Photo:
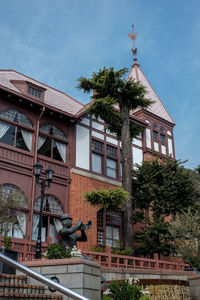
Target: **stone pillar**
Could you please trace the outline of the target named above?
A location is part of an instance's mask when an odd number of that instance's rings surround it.
[[[86,259],[80,258],[70,258],[68,259],[44,260],[38,260],[23,262],[23,264],[40,273],[50,278],[52,277],[56,277],[62,285],[66,286],[66,287],[78,292],[83,295],[93,300],[101,300],[101,269],[100,265],[95,262]],[[28,283],[34,285],[39,285],[42,284],[29,276]],[[48,294],[50,293],[53,294],[48,287],[45,287],[45,293]],[[73,299],[63,295],[63,300]],[[55,294],[60,294],[56,290]]]

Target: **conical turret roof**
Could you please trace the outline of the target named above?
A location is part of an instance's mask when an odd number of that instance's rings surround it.
[[[148,81],[146,77],[140,68],[139,64],[137,62],[136,58],[134,58],[134,63],[128,77],[131,78],[141,82],[140,83],[146,88],[147,92],[147,98],[155,102],[147,109],[146,110],[155,115],[173,124],[175,124],[173,120],[169,114],[161,101],[157,95]]]

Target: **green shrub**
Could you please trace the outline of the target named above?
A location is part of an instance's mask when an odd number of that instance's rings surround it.
[[[4,235],[4,244],[7,249],[10,249],[11,247],[11,237],[6,235]]]
[[[72,256],[70,254],[72,249],[70,247],[67,251],[65,247],[65,246],[60,243],[54,243],[49,245],[48,244],[47,250],[45,256],[47,258],[51,259],[55,259],[68,258]]]
[[[100,246],[95,245],[91,246],[90,251],[99,252],[104,252],[105,254],[106,250],[106,246],[104,245]]]
[[[103,300],[107,300],[111,299],[116,300],[139,300],[142,295],[142,292],[140,286],[136,284],[132,285],[129,281],[122,281],[120,282],[116,281],[112,281],[109,286],[109,289],[106,295],[104,297],[103,295]]]
[[[128,247],[124,248],[126,249],[114,248],[113,247],[111,251],[112,253],[113,254],[122,255],[127,256],[131,256],[132,250],[132,248]]]
[[[192,257],[190,257],[189,262],[192,267],[200,269],[200,258],[198,254],[194,253]]]
[[[129,278],[128,280],[124,281],[112,281],[109,285],[108,289],[103,293],[103,300],[150,300],[152,299],[148,296],[149,292],[148,289],[142,290],[140,285],[139,284],[139,279],[135,278]]]
[[[104,189],[94,190],[90,193],[88,192],[84,193],[84,197],[85,197],[87,202],[89,202],[93,205],[95,206],[98,205],[106,209],[115,209],[123,204],[123,202],[127,200],[129,196],[127,192],[121,187],[117,187],[117,188]]]

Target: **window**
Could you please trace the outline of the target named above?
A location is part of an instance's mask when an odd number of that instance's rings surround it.
[[[13,208],[13,206],[9,209],[6,210],[5,215],[5,223],[4,220],[0,227],[0,233],[3,234],[7,233],[7,235],[11,237],[24,239],[25,238],[26,230],[26,220],[27,216],[26,214],[27,210],[27,206],[26,197],[22,191],[16,186],[11,184],[3,184],[0,188],[1,197],[2,201],[6,201],[7,203],[10,201],[15,203],[17,208],[19,205],[24,207],[24,209],[18,210]]]
[[[103,143],[100,142],[95,140],[92,140],[92,150],[96,151],[97,152],[102,153],[103,151]]]
[[[165,141],[165,135],[161,134],[160,135],[160,139],[161,143],[164,143]]]
[[[104,148],[104,143],[93,139],[92,142],[91,149],[92,147],[91,161],[92,165],[91,167],[92,171],[93,171],[100,174],[104,174],[109,177],[116,179],[117,179],[118,175],[117,169],[119,168],[118,164],[119,158],[118,160],[119,153],[118,148],[112,146],[106,143]],[[106,146],[106,152],[105,154],[104,150]]]
[[[122,220],[122,216],[121,212],[111,211],[106,211],[102,209],[97,214],[97,228],[98,226],[97,235],[97,241],[98,245],[104,245],[114,247],[119,247],[120,242],[121,240]]]
[[[115,147],[108,145],[106,147],[107,160],[106,158],[106,175],[115,179],[116,177],[117,179],[117,160],[116,162],[117,154],[117,149]],[[115,159],[112,159],[113,158]]]
[[[153,149],[157,152],[161,153],[163,155],[170,155],[169,147],[169,145],[167,149],[167,136],[170,132],[169,131],[166,127],[161,124],[159,124],[153,123],[153,128],[152,132],[153,138]],[[158,130],[159,128],[159,132]]]
[[[52,239],[52,243],[56,242],[57,240],[57,233],[62,227],[62,225],[60,221],[60,217],[62,216],[63,212],[62,206],[58,200],[57,198],[52,195],[45,195],[45,198],[43,203],[43,207],[42,228],[42,241],[45,242],[47,236],[50,236]],[[32,233],[32,240],[37,240],[38,233],[39,217],[41,201],[41,198],[39,198],[35,201],[34,208],[33,222]]]
[[[106,159],[106,163],[107,169],[106,167],[107,172],[107,176],[114,178],[118,177],[117,176],[116,172],[117,170],[116,171],[117,166],[117,162],[114,160],[108,158]]]
[[[122,179],[122,150],[120,150],[120,179]]]
[[[100,142],[96,140],[92,140],[92,171],[96,172],[97,173],[102,174],[103,172],[102,164],[103,150],[103,143]]]
[[[64,134],[60,129],[53,125],[47,124],[42,126],[41,125],[39,132],[40,132],[38,140],[38,153],[47,157],[52,158],[59,161],[66,162],[66,138]]]
[[[38,90],[31,87],[28,87],[28,94],[32,95],[38,98],[41,98],[41,91]]]
[[[107,155],[113,158],[116,158],[117,156],[117,149],[116,148],[109,145],[107,145]]]
[[[160,132],[164,132],[164,127],[161,126],[160,128]]]
[[[157,140],[158,136],[158,133],[155,131],[153,131],[153,139],[156,140]]]
[[[11,146],[15,146],[16,147],[27,151],[31,151],[32,147],[32,132],[27,129],[28,128],[26,127],[31,128],[33,127],[30,121],[26,115],[16,110],[7,110],[0,113],[0,117],[2,121],[0,119],[0,142]]]

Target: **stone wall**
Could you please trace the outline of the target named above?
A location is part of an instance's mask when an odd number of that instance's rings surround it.
[[[200,275],[193,275],[195,276],[191,276],[188,278],[190,286],[191,298],[191,300],[200,300]]]
[[[26,262],[23,262],[23,264],[40,273],[50,278],[55,277],[59,280],[59,283],[91,299],[100,300],[101,298],[101,270],[100,266],[96,263],[85,259],[79,258],[70,258],[68,259],[44,260],[38,260]],[[40,283],[33,278],[29,277],[28,284],[39,285]],[[53,294],[48,287],[45,287],[45,293],[49,294],[49,293]],[[68,300],[72,298],[66,296],[63,296],[63,300]],[[59,294],[57,290],[55,294]]]
[[[184,280],[188,280],[188,276],[194,275],[194,273],[193,272],[179,271],[157,270],[133,269],[124,269],[118,268],[120,269],[114,268],[102,268],[102,274],[106,281],[117,280],[125,280],[131,277],[131,278],[135,277],[139,279],[153,279],[151,278],[158,279],[167,279]]]

